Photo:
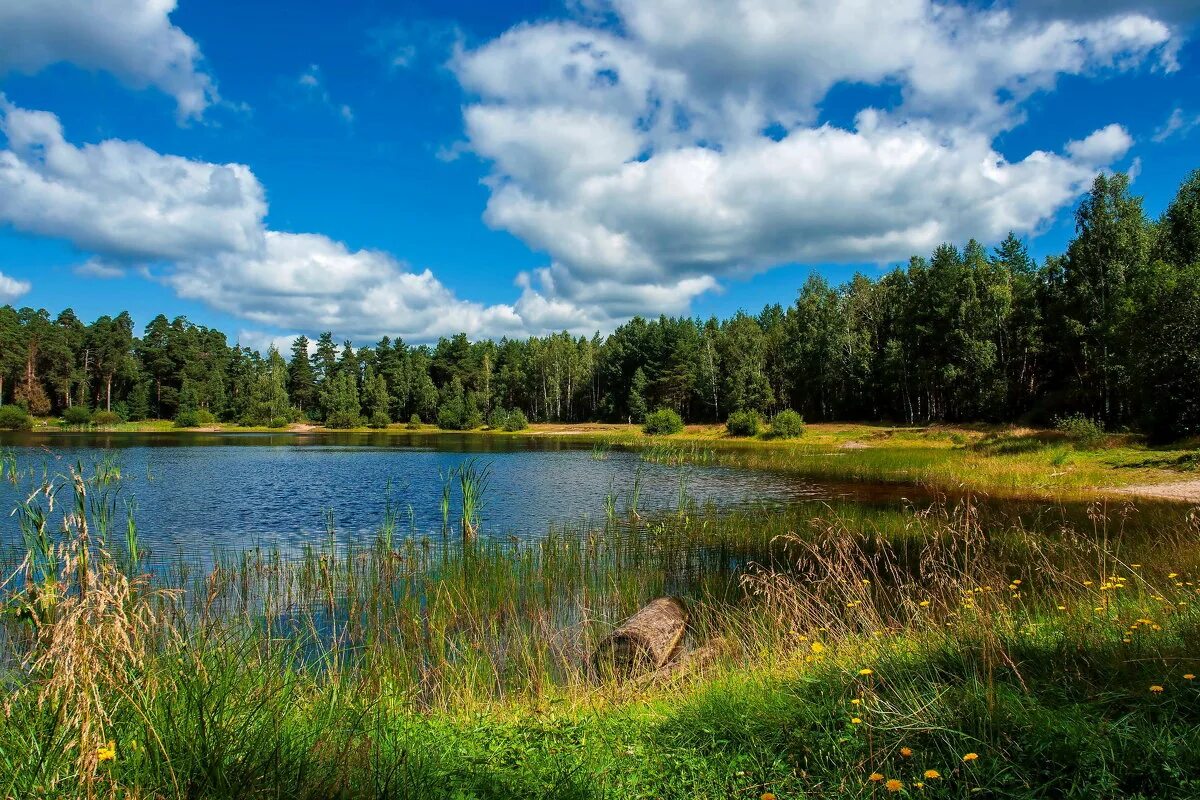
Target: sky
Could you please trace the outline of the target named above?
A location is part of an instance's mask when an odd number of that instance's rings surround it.
[[[727,315],[791,301],[814,270],[836,283],[860,271],[872,276],[946,241],[996,243],[1012,229],[1040,256],[1060,251],[1071,236],[1073,209],[1098,171],[1129,170],[1150,214],[1159,214],[1200,155],[1200,0],[1014,0],[1005,3],[878,0],[640,0],[261,2],[224,0],[0,0],[0,303],[74,311],[86,320],[128,309],[140,328],[159,312],[219,328],[246,345],[259,348],[327,330],[363,345],[386,335],[423,343],[464,330],[474,338],[611,330],[634,315]]]

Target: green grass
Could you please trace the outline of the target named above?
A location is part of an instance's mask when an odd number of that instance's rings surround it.
[[[114,473],[103,467],[51,486],[31,502],[54,521],[47,497],[80,513],[30,531],[31,553],[45,555],[47,535],[60,561],[7,565],[0,665],[0,797],[612,797],[876,797],[888,792],[869,775],[902,781],[907,796],[1049,798],[1200,797],[1200,688],[1188,675],[1200,672],[1200,526],[1179,506],[966,501],[913,507],[851,503],[680,509],[646,520],[616,509],[597,526],[558,527],[523,543],[457,536],[397,537],[397,519],[385,513],[376,542],[356,545],[342,538],[331,516],[327,539],[291,561],[265,550],[226,555],[210,570],[176,562],[151,581],[140,577],[127,550],[138,547],[105,493]],[[663,593],[683,597],[691,611],[689,646],[714,655],[688,669],[624,683],[595,679],[587,660],[600,638],[646,601]],[[679,451],[663,447],[645,455],[670,461]],[[683,455],[699,459],[712,447],[697,444]],[[942,776],[915,786],[927,768]],[[97,760],[112,740],[115,758]]]

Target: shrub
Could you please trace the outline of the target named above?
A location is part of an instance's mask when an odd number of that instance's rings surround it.
[[[346,429],[358,427],[362,421],[359,415],[343,410],[331,410],[327,415],[324,423],[327,428],[336,429]]]
[[[677,433],[683,429],[683,422],[679,414],[672,409],[660,408],[646,415],[643,431],[648,434],[658,434],[667,435]]]
[[[106,411],[98,410],[91,415],[91,423],[96,426],[109,427],[120,423],[123,421],[119,414],[111,411]]]
[[[92,417],[91,411],[85,406],[73,406],[64,410],[63,415],[63,421],[65,425],[76,427],[82,427],[91,423]]]
[[[772,421],[771,428],[771,435],[777,438],[795,438],[803,435],[805,431],[805,424],[802,416],[794,410],[786,409],[776,414]]]
[[[184,428],[199,427],[212,424],[216,422],[215,416],[209,411],[205,409],[180,411],[175,418],[175,427]]]
[[[1105,435],[1102,423],[1079,413],[1057,418],[1055,422],[1055,427],[1080,450],[1095,450],[1103,443]]]
[[[21,407],[13,405],[0,406],[0,429],[8,430],[25,431],[32,430],[33,425],[33,421],[29,414]]]
[[[508,419],[509,412],[497,405],[489,414],[487,420],[488,427],[495,430],[504,429]]]
[[[283,428],[287,427],[291,424],[291,420],[289,416],[277,416],[269,420],[267,427],[275,429]]]
[[[421,428],[423,423],[420,417],[417,413],[413,413],[405,426],[410,430],[415,430]]]
[[[528,419],[522,410],[518,409],[514,409],[508,413],[503,426],[505,431],[512,432],[523,430],[528,427]]]
[[[736,411],[729,416],[726,425],[728,433],[733,436],[757,436],[760,426],[760,418],[757,412],[750,410]]]
[[[368,427],[375,429],[385,429],[390,425],[391,421],[387,413],[382,411],[377,411],[372,414],[368,421]]]

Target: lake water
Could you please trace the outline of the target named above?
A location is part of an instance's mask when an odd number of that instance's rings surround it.
[[[389,497],[399,516],[397,535],[425,535],[443,530],[441,502],[445,478],[454,468],[472,459],[492,470],[482,516],[483,535],[526,537],[542,536],[551,524],[604,519],[606,494],[614,493],[622,513],[636,481],[641,485],[639,508],[643,513],[678,508],[681,485],[690,503],[727,505],[751,501],[782,502],[823,496],[822,488],[767,472],[708,466],[679,467],[644,462],[638,453],[615,449],[597,456],[590,445],[536,438],[468,435],[187,433],[139,434],[0,434],[0,451],[12,453],[25,476],[19,484],[0,482],[0,543],[20,541],[16,518],[8,514],[39,482],[81,463],[87,471],[107,458],[120,468],[117,529],[124,530],[125,501],[133,501],[141,541],[160,559],[263,546],[295,554],[305,542],[317,543],[325,536],[326,515],[332,511],[339,535],[369,541],[379,529]],[[457,486],[452,484],[451,524],[457,520],[459,505]]]

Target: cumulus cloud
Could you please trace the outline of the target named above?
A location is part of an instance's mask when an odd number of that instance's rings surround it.
[[[246,165],[218,165],[160,154],[138,143],[114,140],[79,147],[65,140],[60,122],[52,113],[19,109],[0,96],[0,128],[9,146],[0,151],[0,220],[22,231],[63,239],[94,255],[76,270],[92,277],[116,277],[133,268],[174,288],[177,293],[262,325],[295,330],[336,330],[343,336],[366,340],[385,334],[428,340],[463,330],[476,335],[524,334],[532,331],[513,306],[472,303],[459,298],[429,271],[414,271],[384,252],[351,249],[324,235],[270,231],[264,223],[267,208],[262,187]],[[0,279],[0,296],[14,295],[29,289],[24,282]]]
[[[107,71],[134,88],[154,87],[175,98],[180,118],[199,117],[218,97],[211,77],[201,69],[201,54],[197,43],[169,21],[176,4],[174,0],[6,0],[0,4],[0,72],[13,71],[32,73],[59,62],[69,62],[86,69]]]
[[[1084,75],[1145,65],[1172,70],[1178,35],[1168,23],[1129,9],[1084,21],[1041,18],[1004,7],[985,9],[920,0],[855,0],[834,4],[786,0],[609,0],[590,3],[591,17],[518,26],[476,49],[458,51],[452,67],[473,99],[463,111],[468,146],[493,166],[485,220],[549,254],[553,264],[526,277],[524,302],[564,316],[572,310],[593,317],[683,309],[695,295],[718,287],[723,279],[793,262],[886,262],[927,250],[942,241],[1001,237],[1007,231],[1036,232],[1083,190],[1096,172],[1127,152],[1133,143],[1123,126],[1112,124],[1083,138],[1007,160],[994,147],[996,135],[1020,122],[1025,99],[1053,88],[1062,75]],[[850,82],[894,89],[899,99],[890,109],[863,109],[847,129],[821,123],[821,106],[833,87]]]
[[[15,279],[0,272],[0,303],[10,303],[26,293],[31,289],[31,284],[27,281]]]

